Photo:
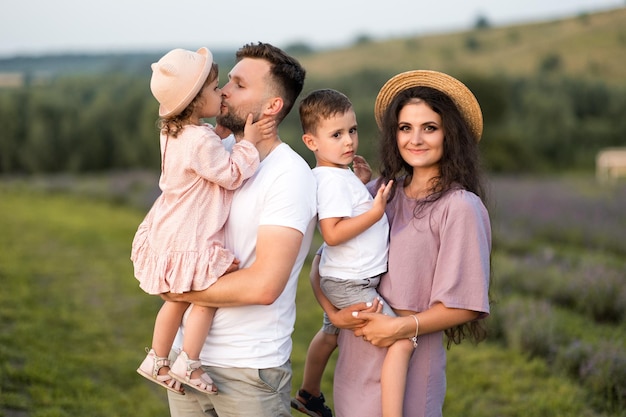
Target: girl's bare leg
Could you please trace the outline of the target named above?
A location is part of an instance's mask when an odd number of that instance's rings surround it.
[[[183,316],[189,305],[189,303],[165,301],[157,315],[153,332],[152,344],[152,348],[157,356],[167,358],[169,354],[182,320]],[[159,370],[159,375],[164,375],[168,373],[169,367],[164,367]]]
[[[406,386],[406,380],[409,361],[414,350],[413,343],[408,339],[404,340],[399,340],[389,347],[382,368],[381,380],[382,394],[382,405],[383,417],[403,417],[403,405]]]
[[[190,360],[199,360],[200,353],[203,347],[211,326],[213,318],[215,314],[216,308],[192,305],[191,311],[187,318],[185,325],[185,329],[183,343],[183,349],[187,354]],[[200,367],[192,372],[191,378],[199,378],[203,371]]]

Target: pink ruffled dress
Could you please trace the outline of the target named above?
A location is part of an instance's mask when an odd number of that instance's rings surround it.
[[[224,236],[223,227],[228,216],[234,190],[255,173],[259,163],[259,155],[254,145],[247,141],[241,141],[234,146],[231,154],[223,146],[221,140],[210,125],[189,125],[175,138],[160,135],[162,169],[159,185],[162,191],[136,232],[132,244],[131,258],[134,268],[134,273],[142,289],[149,294],[158,294],[166,292],[180,293],[192,290],[203,290],[213,284],[233,262],[235,255],[223,246]]]

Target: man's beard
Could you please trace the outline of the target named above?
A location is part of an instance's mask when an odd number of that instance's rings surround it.
[[[244,134],[244,132],[247,116],[249,113],[253,113],[253,123],[258,121],[260,116],[256,111],[251,111],[239,112],[234,111],[231,107],[227,105],[227,113],[218,115],[216,119],[217,124],[229,129],[235,136],[242,137]],[[241,115],[238,113],[245,114],[245,117],[239,116]]]
[[[235,136],[243,136],[244,130],[246,120],[240,117],[234,113],[229,110],[228,114],[222,115],[218,115],[216,119],[218,125],[230,129]]]

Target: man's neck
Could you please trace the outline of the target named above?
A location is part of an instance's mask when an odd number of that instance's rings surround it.
[[[282,142],[278,136],[276,136],[272,139],[268,139],[259,141],[256,145],[259,155],[261,161],[265,159],[276,147],[282,143]]]

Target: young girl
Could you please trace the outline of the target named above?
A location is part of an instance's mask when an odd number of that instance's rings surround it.
[[[139,227],[133,240],[131,258],[140,287],[149,294],[176,293],[206,289],[225,273],[235,271],[238,263],[233,254],[223,247],[223,226],[227,218],[234,190],[255,173],[260,157],[254,144],[273,131],[274,122],[268,119],[252,124],[252,116],[248,116],[245,131],[245,139],[235,145],[231,154],[222,146],[221,139],[212,126],[203,123],[201,119],[218,116],[221,104],[221,92],[218,86],[218,69],[208,48],[201,48],[196,52],[179,49],[171,50],[152,66],[151,91],[159,103],[161,156],[162,160],[159,185],[162,192]],[[199,356],[214,315],[215,309],[193,305],[187,319],[183,350],[171,368],[168,356],[180,323],[190,304],[166,301],[158,313],[154,328],[152,348],[136,372],[176,393],[183,394],[181,382],[209,395],[217,392],[212,380],[201,368]]]

